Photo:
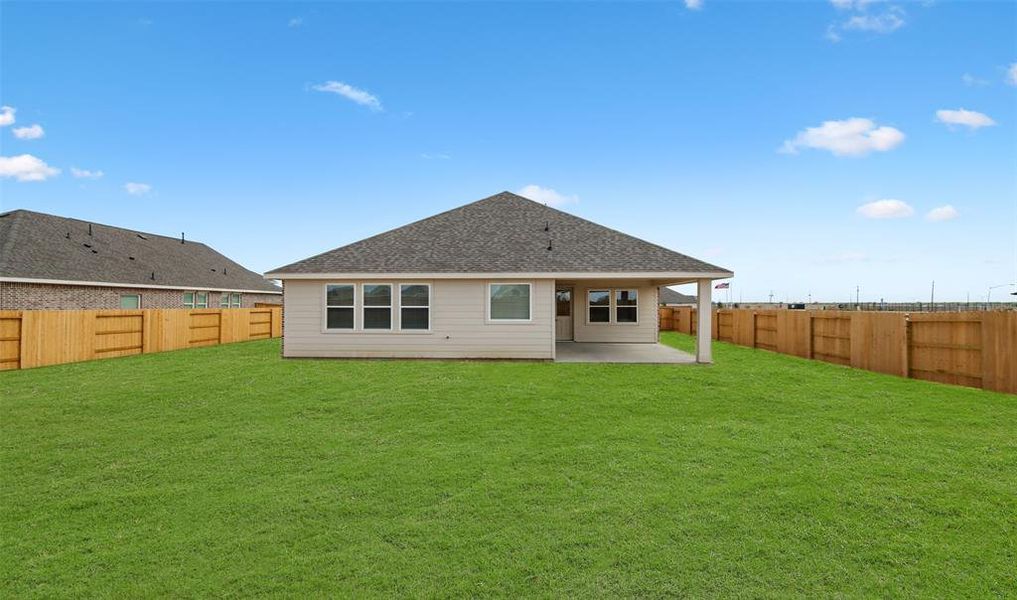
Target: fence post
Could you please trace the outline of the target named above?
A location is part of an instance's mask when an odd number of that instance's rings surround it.
[[[901,362],[901,374],[906,377],[911,377],[911,313],[905,311],[904,316],[904,347],[901,351],[903,355]]]
[[[756,343],[757,339],[757,322],[758,312],[753,311],[752,315],[751,324],[752,331],[751,332],[751,347],[756,349],[757,345]]]
[[[807,355],[809,359],[814,359],[814,315],[808,315],[807,340]]]

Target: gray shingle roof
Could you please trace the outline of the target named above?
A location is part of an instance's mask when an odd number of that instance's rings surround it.
[[[360,241],[272,270],[269,274],[343,273],[463,273],[669,272],[714,273],[727,270],[622,233],[508,192],[498,194]]]
[[[660,286],[659,291],[658,300],[660,304],[666,305],[685,304],[696,304],[696,296],[683,294],[665,286]]]
[[[92,223],[89,236],[89,222],[24,210],[16,210],[0,214],[0,277],[77,281],[157,286],[192,287],[198,289],[279,292],[280,288],[202,243],[189,240],[182,244],[180,239]]]

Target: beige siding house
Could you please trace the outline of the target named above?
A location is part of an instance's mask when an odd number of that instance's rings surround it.
[[[388,232],[270,271],[264,277],[284,281],[284,357],[512,358],[554,360],[558,344],[609,343],[657,344],[658,286],[697,282],[705,319],[700,322],[697,361],[710,362],[710,293],[712,280],[732,277],[732,272],[505,192]]]

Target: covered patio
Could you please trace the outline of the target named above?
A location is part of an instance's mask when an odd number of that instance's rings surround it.
[[[577,274],[567,278],[556,278],[554,288],[554,360],[561,362],[603,362],[675,364],[712,362],[711,345],[712,279],[723,278],[727,273],[714,273],[698,277],[677,272],[656,274],[652,277],[635,273],[610,277]],[[698,310],[696,351],[694,355],[659,344],[658,287],[675,284],[697,283],[697,301]]]
[[[659,343],[607,343],[566,341],[556,343],[555,362],[584,363],[636,363],[659,364],[693,364],[697,362],[693,355]]]

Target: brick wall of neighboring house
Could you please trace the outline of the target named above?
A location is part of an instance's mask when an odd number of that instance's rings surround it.
[[[184,308],[184,290],[176,290],[137,288],[103,287],[0,282],[0,310],[70,310],[117,309],[121,308],[120,300],[122,295],[137,294],[141,296],[141,308]],[[256,293],[242,293],[242,308],[252,308],[257,303],[282,304],[282,296],[278,294]],[[208,308],[219,308],[222,292],[196,288],[196,292],[208,292]]]

